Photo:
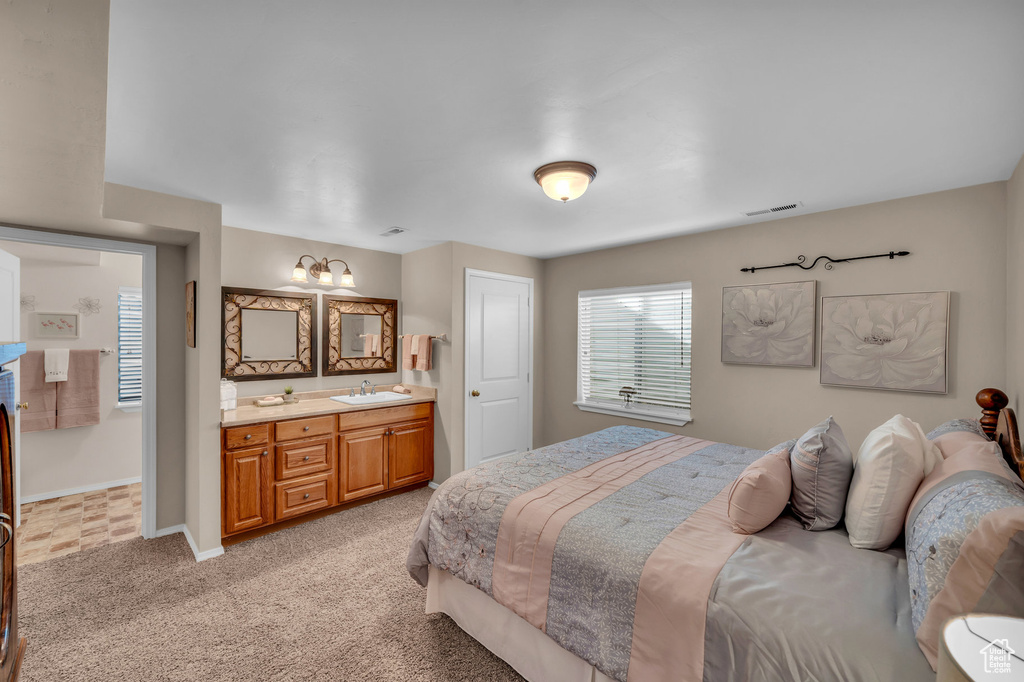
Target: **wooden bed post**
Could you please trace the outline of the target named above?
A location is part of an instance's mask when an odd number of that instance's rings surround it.
[[[982,409],[982,416],[980,420],[982,430],[991,438],[993,438],[997,427],[999,412],[1008,405],[1009,401],[1007,395],[999,389],[991,388],[985,388],[978,392],[976,396],[976,402]]]

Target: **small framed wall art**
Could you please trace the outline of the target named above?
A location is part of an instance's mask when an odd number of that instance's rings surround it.
[[[820,384],[829,385],[945,394],[947,390],[947,354],[949,307],[949,291],[935,292],[822,297]]]
[[[196,348],[196,281],[190,281],[186,283],[186,304],[185,308],[186,320],[186,343],[189,348]]]
[[[723,363],[808,367],[814,367],[815,336],[816,280],[797,282],[723,287],[722,345],[721,358]]]
[[[79,313],[35,313],[35,336],[39,338],[79,338]]]

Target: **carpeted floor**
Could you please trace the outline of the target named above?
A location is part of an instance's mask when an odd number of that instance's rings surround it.
[[[464,633],[447,616],[423,614],[425,592],[405,572],[405,559],[411,536],[431,493],[428,488],[362,506],[228,548],[224,556],[197,564],[181,534],[148,541],[138,538],[19,568],[20,629],[29,642],[21,678],[24,682],[49,681],[175,680],[245,681],[268,680],[522,680],[513,670]]]

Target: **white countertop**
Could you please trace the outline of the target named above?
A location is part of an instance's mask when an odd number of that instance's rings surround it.
[[[254,401],[263,396],[239,398],[239,407],[235,410],[222,410],[221,427],[227,427],[287,419],[388,408],[436,401],[436,389],[402,384],[411,390],[411,398],[397,401],[363,405],[350,405],[329,399],[333,395],[349,395],[350,388],[298,393],[294,395],[299,400],[295,403],[264,407],[255,406]],[[380,391],[391,390],[392,386],[377,386]]]

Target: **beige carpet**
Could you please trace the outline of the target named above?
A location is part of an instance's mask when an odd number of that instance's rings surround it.
[[[425,592],[404,571],[408,544],[431,491],[425,489],[362,506],[228,548],[224,556],[197,564],[181,534],[148,541],[138,538],[19,568],[20,628],[29,641],[21,679],[25,681],[196,680],[522,680],[513,670],[464,633],[447,616],[423,614]]]

